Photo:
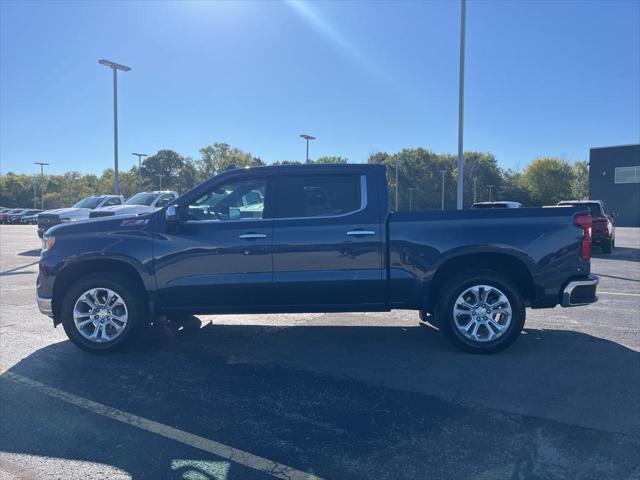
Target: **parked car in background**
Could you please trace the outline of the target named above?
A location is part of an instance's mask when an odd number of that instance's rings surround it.
[[[145,213],[151,213],[157,209],[165,206],[174,201],[179,196],[177,192],[173,191],[155,191],[151,192],[143,192],[136,194],[130,198],[122,205],[109,206],[97,209],[91,212],[89,218],[103,217],[117,215],[137,215]]]
[[[17,214],[22,211],[27,209],[17,208],[13,208],[15,209],[9,209],[4,212],[0,213],[0,224],[7,224],[8,222],[8,217],[11,215]]]
[[[485,202],[477,202],[473,204],[471,208],[477,209],[480,208],[521,208],[522,204],[518,202],[506,201],[494,201],[490,202],[489,201]]]
[[[29,213],[21,218],[20,221],[21,224],[32,224],[36,226],[39,213],[43,211],[42,210],[34,209]]]
[[[525,307],[551,308],[559,304],[565,307],[595,303],[598,278],[590,273],[590,217],[585,207],[390,212],[386,170],[382,165],[340,164],[261,167],[231,170],[210,179],[155,212],[127,218],[108,217],[54,227],[45,234],[37,284],[37,302],[41,312],[52,317],[54,325],[62,323],[69,338],[79,347],[94,352],[111,350],[126,343],[157,317],[178,320],[189,314],[224,313],[380,311],[411,309],[420,311],[421,318],[434,323],[459,349],[486,354],[505,348],[519,337],[525,321]]]
[[[8,215],[7,222],[9,224],[20,224],[22,219],[26,216],[34,215],[35,214],[41,212],[41,210],[35,209],[24,209],[20,211],[15,213],[13,213]]]
[[[557,206],[578,206],[587,208],[592,218],[592,240],[593,244],[600,246],[605,254],[612,253],[615,246],[615,228],[614,213],[609,211],[604,202],[600,200],[569,200],[559,202]]]
[[[45,211],[39,214],[38,221],[38,235],[41,239],[45,231],[55,225],[89,219],[90,212],[95,209],[108,206],[119,205],[124,204],[124,197],[120,195],[100,195],[87,197],[76,203],[73,207],[50,210]]]

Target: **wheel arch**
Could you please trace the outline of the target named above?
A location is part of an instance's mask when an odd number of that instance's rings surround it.
[[[123,260],[109,259],[89,259],[69,264],[57,274],[53,289],[52,305],[54,316],[54,322],[56,325],[61,323],[60,310],[64,296],[73,283],[77,280],[90,274],[101,272],[106,272],[115,273],[125,276],[136,284],[144,295],[145,304],[148,304],[148,297],[142,277],[135,267]]]
[[[516,288],[522,295],[526,305],[534,304],[536,293],[534,280],[529,268],[525,262],[512,254],[506,253],[484,252],[480,253],[471,253],[458,255],[443,262],[437,269],[433,279],[430,283],[427,298],[426,311],[432,312],[440,290],[452,276],[464,270],[487,269],[501,274],[513,281]]]

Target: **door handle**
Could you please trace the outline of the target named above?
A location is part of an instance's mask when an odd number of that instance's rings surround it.
[[[263,239],[267,237],[267,235],[266,234],[254,233],[246,233],[238,236],[239,239]]]
[[[352,230],[347,232],[347,235],[352,236],[360,236],[375,235],[375,232],[371,230]]]

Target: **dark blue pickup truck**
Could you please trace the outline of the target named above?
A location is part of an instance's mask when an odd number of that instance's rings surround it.
[[[306,165],[235,169],[216,176],[178,198],[175,204],[143,216],[97,219],[52,227],[44,236],[37,285],[37,301],[41,312],[53,318],[54,325],[62,323],[69,338],[78,346],[89,351],[110,351],[143,332],[145,326],[158,321],[176,321],[190,314],[266,312],[334,312],[409,309],[420,311],[421,318],[437,326],[455,345],[467,351],[485,353],[501,350],[516,340],[525,322],[525,308],[583,305],[596,301],[597,277],[590,274],[591,220],[586,208],[484,209],[390,213],[385,167],[374,165]]]

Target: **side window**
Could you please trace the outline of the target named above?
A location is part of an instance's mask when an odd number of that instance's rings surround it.
[[[236,220],[259,219],[263,218],[266,189],[266,177],[253,179],[236,181],[216,186],[214,189],[189,204],[188,209],[188,221],[223,221]]]
[[[121,204],[120,199],[121,198],[115,197],[108,199],[104,204],[103,206],[105,207],[110,206],[119,205]]]
[[[315,175],[313,176],[285,176],[280,179],[276,194],[276,205],[275,218],[320,217],[343,215],[357,210],[361,208],[360,175]]]
[[[157,202],[155,207],[157,208],[161,208],[165,206],[171,202],[174,198],[175,197],[171,194],[164,194]]]

